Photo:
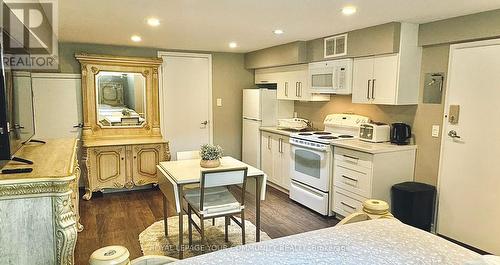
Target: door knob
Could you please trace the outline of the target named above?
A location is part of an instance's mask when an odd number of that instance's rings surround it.
[[[205,125],[205,127],[208,123],[207,119],[206,121],[202,122],[201,125]]]
[[[452,130],[448,132],[448,136],[452,138],[457,138],[455,139],[461,138],[457,133],[455,130]]]

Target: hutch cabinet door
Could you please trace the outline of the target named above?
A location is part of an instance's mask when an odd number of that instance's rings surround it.
[[[99,190],[105,188],[123,188],[125,184],[126,180],[125,146],[112,146],[110,147],[96,147],[89,150],[90,154],[89,154],[91,163],[90,166],[89,179],[91,183],[90,185],[93,190]]]
[[[164,144],[148,144],[144,145],[134,145],[132,150],[133,156],[133,178],[134,184],[139,186],[154,183],[158,183],[157,174],[157,169],[156,167],[160,161],[165,161],[165,148]]]

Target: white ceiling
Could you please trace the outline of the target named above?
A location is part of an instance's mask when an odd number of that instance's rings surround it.
[[[60,0],[59,5],[59,40],[65,42],[79,42],[153,47],[167,49],[245,52],[298,40],[307,40],[393,21],[401,21],[421,23],[467,14],[500,8],[500,0]],[[346,5],[353,5],[357,7],[358,13],[348,17],[341,14],[341,8]],[[162,24],[154,29],[146,24],[147,17],[158,17]],[[133,43],[129,37],[134,34],[142,36],[143,42]],[[238,42],[238,48],[230,49],[227,44],[232,41]],[[272,31],[278,28],[286,32],[282,35],[274,35]]]

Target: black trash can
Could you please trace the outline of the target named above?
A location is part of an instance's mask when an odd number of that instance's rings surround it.
[[[434,186],[422,183],[414,182],[404,182],[392,186],[391,191],[391,202],[392,214],[398,219],[404,223],[427,231],[431,231],[431,225],[433,220],[436,194],[436,189]]]

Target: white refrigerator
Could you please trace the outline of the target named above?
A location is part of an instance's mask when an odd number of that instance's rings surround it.
[[[277,91],[274,89],[259,89],[243,89],[243,117],[242,140],[242,161],[255,167],[260,168],[260,155],[261,151],[260,146],[260,126],[277,126],[277,118],[288,118],[293,117],[294,106],[292,101],[287,101],[277,100]]]

